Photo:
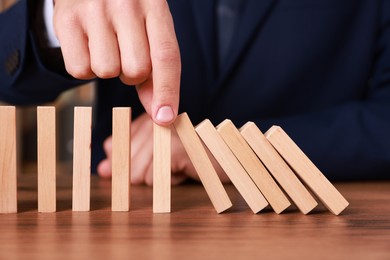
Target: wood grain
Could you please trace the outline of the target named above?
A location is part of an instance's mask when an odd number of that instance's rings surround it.
[[[131,108],[127,107],[117,107],[113,108],[112,139],[112,197],[111,199],[112,211],[128,211],[130,208],[130,197],[131,153]]]
[[[153,128],[153,186],[153,213],[167,213],[171,212],[171,131],[170,127],[160,126],[154,123]]]
[[[244,126],[240,128],[240,132],[243,137],[263,163],[275,179],[284,189],[289,195],[290,193],[294,201],[300,205],[300,196],[304,197],[307,196],[306,189],[302,188],[300,181],[296,177],[294,173],[283,159],[274,148],[256,125],[252,122],[247,122]],[[305,214],[312,210],[317,204],[310,195],[307,203],[312,206],[306,207],[307,206],[300,207]],[[297,192],[302,189],[301,193]],[[297,193],[294,192],[295,189]]]
[[[242,166],[226,143],[224,141],[212,124],[210,120],[206,119],[196,127],[196,131],[215,158],[221,166],[229,178],[248,204],[254,213],[258,213],[268,205],[268,203],[263,195]]]
[[[290,202],[276,183],[268,171],[254,153],[231,120],[226,120],[217,126],[217,130],[234,154],[258,188],[268,201],[275,212],[279,214],[289,207],[291,204]]]
[[[192,123],[186,112],[177,116],[177,118],[174,123],[175,128],[190,159],[199,176],[200,179],[209,197],[217,212],[220,213],[230,208],[232,204],[216,172],[213,166],[201,141],[196,133]]]
[[[74,107],[74,132],[73,155],[73,186],[72,207],[73,211],[90,211],[90,183],[91,171],[90,167],[91,163],[91,137],[92,115],[92,107]]]
[[[203,259],[207,258],[220,259],[258,259],[260,254],[265,259],[314,259],[354,259],[361,260],[372,259],[377,260],[390,258],[389,242],[390,238],[390,181],[349,182],[335,183],[336,187],[350,202],[350,206],[337,217],[321,205],[308,215],[303,215],[293,206],[279,216],[270,210],[263,211],[255,215],[248,207],[245,201],[233,185],[224,185],[233,203],[233,207],[223,214],[216,214],[202,185],[195,183],[172,187],[172,214],[153,214],[151,210],[153,191],[149,186],[132,186],[132,210],[128,212],[111,212],[111,181],[92,176],[91,212],[71,212],[72,179],[70,170],[62,173],[59,166],[57,212],[53,214],[39,214],[36,210],[36,175],[31,172],[22,172],[23,178],[19,178],[19,213],[15,214],[0,215],[1,236],[0,251],[1,259],[133,259]],[[35,164],[31,169],[36,171]]]
[[[260,157],[260,158],[267,162],[266,166],[270,168],[273,175],[283,189],[289,196],[300,210],[302,213],[306,214],[313,210],[318,204],[311,194],[310,194],[306,188],[291,170],[280,160],[280,156],[275,153],[263,139],[261,143],[262,134],[258,128],[254,128],[255,125],[251,122],[248,122],[242,129],[242,131],[247,137],[252,147]],[[245,133],[248,130],[246,134]]]
[[[280,126],[272,126],[265,134],[267,138],[279,153],[287,162],[301,179],[316,195],[329,210],[336,215],[339,215],[349,204],[348,202],[334,186],[329,181],[323,174],[286,133]]]
[[[56,122],[55,107],[52,106],[48,107],[37,107],[37,129],[38,169],[38,212],[44,212],[48,213],[56,211],[56,135]]]
[[[16,150],[16,111],[15,107],[11,106],[1,106],[0,109],[0,213],[17,213],[17,183]]]

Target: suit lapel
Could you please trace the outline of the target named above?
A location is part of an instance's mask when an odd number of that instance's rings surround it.
[[[216,70],[216,57],[215,46],[216,42],[215,19],[215,0],[193,0],[192,3],[194,11],[195,23],[205,61],[205,65],[207,68],[208,73],[207,78],[210,83],[215,80]]]
[[[221,72],[216,83],[217,85],[214,89],[215,92],[221,87],[229,74],[238,60],[240,56],[244,54],[247,44],[250,43],[252,37],[259,29],[262,23],[264,22],[277,0],[248,0],[244,9],[239,23],[235,34],[231,44],[231,49],[228,56],[226,60],[226,64],[222,69],[221,67]]]

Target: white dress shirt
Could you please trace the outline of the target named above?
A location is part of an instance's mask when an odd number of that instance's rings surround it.
[[[43,5],[44,11],[43,9],[44,20],[47,36],[48,43],[48,47],[57,48],[55,47],[60,47],[60,44],[55,34],[53,23],[53,6],[54,8],[53,0],[44,0],[44,7]]]

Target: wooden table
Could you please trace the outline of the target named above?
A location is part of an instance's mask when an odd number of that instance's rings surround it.
[[[37,204],[36,179],[30,175],[19,177],[18,205],[20,213],[0,215],[0,259],[184,259],[270,259],[274,258],[303,259],[390,259],[390,182],[342,183],[335,185],[351,204],[341,216],[335,216],[320,206],[310,215],[303,215],[295,208],[291,208],[279,216],[269,209],[254,215],[232,185],[226,187],[234,205],[232,209],[222,214],[216,214],[202,186],[198,184],[189,184],[172,188],[172,214],[152,214],[152,189],[148,187],[132,187],[131,211],[123,213],[110,212],[110,200],[111,182],[97,178],[92,179],[91,212],[71,212],[71,175],[58,176],[57,199],[58,213],[37,213]]]

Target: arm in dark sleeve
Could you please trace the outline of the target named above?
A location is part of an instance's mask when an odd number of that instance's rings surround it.
[[[54,100],[60,93],[72,87],[82,84],[84,81],[77,80],[68,75],[65,71],[61,54],[59,49],[48,49],[42,48],[36,36],[41,32],[33,32],[38,28],[34,24],[36,20],[36,13],[39,6],[40,2],[36,0],[20,0],[12,7],[6,11],[0,14],[0,91],[0,100],[18,105],[25,104],[32,104],[46,102]]]
[[[375,62],[368,88],[368,93],[365,99],[347,103],[321,111],[283,118],[264,120],[256,120],[259,127],[265,132],[273,123],[281,126],[328,178],[334,180],[389,179],[390,175],[390,1],[383,1],[380,31],[378,37]]]

